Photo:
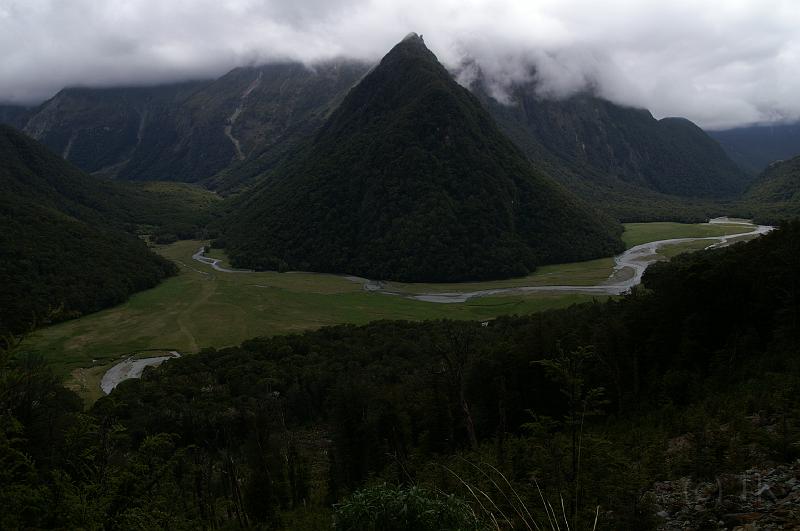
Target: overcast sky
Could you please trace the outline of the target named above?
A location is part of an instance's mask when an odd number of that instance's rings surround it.
[[[342,56],[375,61],[410,30],[423,34],[428,46],[451,68],[471,57],[492,80],[498,97],[508,83],[526,79],[534,65],[538,73],[539,91],[549,97],[562,97],[591,85],[615,102],[647,107],[657,116],[684,116],[709,129],[760,122],[800,119],[800,0],[404,0],[0,0],[0,101],[34,103],[51,96],[63,86],[88,85],[146,84],[220,75],[235,66],[275,60],[295,59],[310,62]]]

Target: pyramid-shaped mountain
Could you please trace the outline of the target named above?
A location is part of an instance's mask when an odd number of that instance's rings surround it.
[[[229,254],[236,266],[263,269],[294,269],[356,274],[375,278],[408,281],[455,281],[506,277],[526,274],[540,264],[590,259],[619,251],[621,226],[599,214],[535,168],[502,133],[475,97],[454,80],[420,38],[413,34],[395,46],[371,72],[351,90],[311,143],[292,157],[244,203],[229,224],[226,239]]]

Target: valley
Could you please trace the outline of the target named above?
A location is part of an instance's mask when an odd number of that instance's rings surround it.
[[[509,313],[525,314],[592,300],[592,296],[576,294],[564,295],[556,294],[533,297],[489,297],[476,302],[454,305],[439,305],[367,292],[357,283],[335,275],[308,273],[280,273],[262,272],[246,274],[223,273],[193,260],[192,256],[203,241],[182,241],[158,249],[160,254],[176,263],[180,269],[179,275],[165,281],[157,287],[137,294],[121,305],[74,320],[37,330],[27,340],[25,347],[44,356],[60,374],[67,376],[76,369],[111,364],[131,354],[150,349],[191,353],[201,348],[230,346],[249,338],[302,331],[342,323],[363,324],[378,319],[398,319],[419,320],[444,318],[482,320]],[[597,271],[599,277],[606,271]]]
[[[158,21],[139,37],[130,16],[153,22],[140,0],[53,18],[60,24],[90,16],[68,40],[28,30],[11,56],[0,46],[0,71],[21,74],[0,88],[0,517],[0,529],[450,531],[550,530],[743,531],[800,529],[800,132],[788,82],[770,94],[769,39],[745,39],[754,11],[728,31],[725,10],[715,9],[670,35],[666,4],[651,12],[655,25],[620,14],[611,49],[574,17],[558,17],[561,6],[484,10],[478,2],[438,9],[403,9],[402,26],[426,10],[452,20],[421,24],[427,36],[390,25],[375,39],[372,7],[273,2],[213,2],[173,25],[174,3],[160,3]],[[115,22],[113,43],[96,36],[91,17]],[[0,42],[10,24],[30,8],[22,4],[0,15]],[[75,61],[28,55],[43,47],[73,54]],[[45,4],[27,18],[46,29]],[[605,31],[606,5],[590,25]],[[547,35],[550,24],[565,36],[564,45]],[[32,57],[27,73],[13,65]]]
[[[544,266],[526,277],[495,281],[440,284],[377,283],[355,277],[302,272],[252,272],[229,269],[224,253],[213,249],[208,258],[196,251],[208,242],[188,240],[157,247],[158,253],[180,267],[179,275],[133,297],[121,305],[74,320],[40,329],[29,337],[24,347],[45,357],[59,373],[69,377],[67,383],[89,401],[100,398],[96,388],[103,371],[121,359],[136,354],[147,357],[147,351],[193,353],[202,348],[219,348],[237,344],[249,338],[303,331],[336,324],[362,324],[379,319],[400,319],[418,321],[429,319],[485,320],[508,314],[523,315],[603,298],[621,293],[634,283],[632,270],[615,272],[615,259],[605,258],[583,262]],[[714,244],[715,238],[753,232],[757,227],[741,222],[706,224],[654,223],[626,224],[623,239],[630,249],[657,237],[669,243],[637,260],[663,260],[684,251],[699,250]]]

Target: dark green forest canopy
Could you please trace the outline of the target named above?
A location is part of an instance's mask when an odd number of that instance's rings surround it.
[[[358,274],[374,278],[413,281],[458,281],[523,275],[543,263],[566,262],[610,255],[620,250],[620,226],[596,212],[547,177],[536,171],[514,145],[501,134],[490,116],[467,90],[457,84],[417,36],[401,42],[349,93],[307,149],[301,152],[240,205],[239,211],[228,224],[225,243],[234,265],[260,269],[293,269]]]
[[[800,156],[788,160],[776,162],[770,165],[755,181],[744,196],[742,203],[743,214],[755,217],[758,221],[768,223],[777,223],[782,220],[795,218],[800,215]]]
[[[151,287],[176,271],[174,265],[150,252],[144,242],[122,230],[136,225],[134,221],[150,220],[148,212],[157,211],[145,194],[95,179],[81,172],[26,136],[6,126],[0,126],[0,279],[0,334],[19,332],[31,325],[41,325],[51,319],[70,318],[122,302],[132,293]]]
[[[714,353],[735,347],[730,338],[738,337],[742,366],[767,353],[788,354],[796,351],[800,324],[796,318],[800,294],[789,280],[800,270],[800,222],[793,222],[764,237],[723,249],[682,255],[647,269],[643,289],[618,301],[588,304],[524,317],[504,317],[488,323],[382,321],[363,326],[343,325],[300,334],[256,339],[228,349],[207,351],[171,364],[141,381],[122,384],[119,394],[139,402],[142,390],[166,395],[165,386],[175,384],[190,402],[199,399],[198,386],[211,385],[230,397],[278,391],[285,400],[289,419],[299,423],[329,418],[337,382],[373,381],[366,386],[378,394],[395,385],[417,386],[410,392],[424,395],[443,353],[454,348],[459,340],[467,341],[481,368],[474,377],[485,381],[494,370],[520,385],[519,408],[509,407],[519,422],[524,416],[524,404],[542,392],[529,382],[537,381],[538,368],[524,365],[559,351],[590,344],[608,365],[589,378],[611,379],[610,369],[616,373],[619,394],[613,398],[617,406],[630,411],[648,407],[648,400],[659,400],[672,393],[659,383],[667,372],[685,374],[692,382],[714,377],[720,361]],[[485,414],[492,418],[490,392],[477,392],[476,401],[487,400]],[[685,402],[692,399],[692,394],[668,398]],[[136,417],[148,424],[150,413]],[[643,403],[645,389],[653,391]],[[561,407],[558,399],[547,407]],[[486,436],[494,429],[489,421]]]
[[[227,195],[269,178],[279,162],[314,135],[351,87],[370,69],[368,64],[338,60],[309,66],[298,63],[278,63],[235,69],[215,80],[146,87],[67,88],[36,108],[0,106],[0,121],[24,130],[83,170],[120,179],[197,182]],[[488,94],[480,74],[469,87],[506,135],[528,156],[534,165],[586,201],[622,221],[671,219],[689,221],[728,212],[714,202],[738,194],[748,181],[712,139],[688,120],[670,118],[657,120],[646,110],[621,106],[586,92],[567,99],[542,97],[535,82],[512,86],[502,104]],[[773,148],[776,140],[790,143],[791,127],[783,126],[767,136],[767,127],[753,137],[757,150]],[[736,144],[740,148],[750,136],[745,136]],[[774,156],[765,163],[788,156]]]
[[[796,458],[800,429],[800,382],[797,349],[800,338],[800,294],[794,281],[800,268],[800,223],[794,222],[767,236],[729,248],[683,256],[651,268],[645,276],[646,288],[618,301],[590,304],[529,316],[500,318],[487,324],[443,321],[417,323],[385,321],[362,326],[339,326],[308,333],[251,340],[240,346],[173,360],[139,380],[126,381],[84,415],[76,396],[62,388],[34,358],[0,356],[0,452],[7,466],[0,472],[3,527],[130,527],[154,525],[178,530],[218,526],[317,529],[330,526],[329,504],[345,500],[338,522],[351,522],[375,516],[362,506],[391,494],[412,496],[414,518],[432,509],[441,518],[461,518],[463,503],[437,494],[378,487],[381,482],[434,485],[437,491],[466,493],[457,476],[488,490],[494,488],[470,463],[494,463],[541,519],[537,487],[551,497],[568,491],[567,510],[576,507],[574,521],[591,526],[595,504],[604,507],[599,529],[653,528],[655,511],[642,496],[655,480],[666,477],[707,477],[770,460],[786,462]],[[590,405],[590,415],[580,422],[583,440],[580,490],[575,487],[576,414]],[[754,433],[747,415],[753,412],[785,419],[775,433]],[[664,441],[690,431],[696,442],[685,454],[667,453]],[[387,512],[379,517],[396,523],[403,515]],[[374,486],[350,499],[346,495],[366,484]],[[739,447],[759,448],[755,454],[741,454]]]
[[[484,326],[479,323],[441,321],[417,323],[387,321],[249,341],[239,346],[174,360],[136,380],[126,381],[83,416],[50,385],[44,406],[26,410],[24,397],[8,411],[23,419],[9,448],[34,456],[28,477],[15,477],[16,493],[28,493],[40,511],[28,514],[6,513],[7,522],[88,526],[97,520],[122,528],[147,520],[176,529],[220,525],[318,529],[331,525],[325,514],[300,525],[299,515],[311,515],[368,483],[429,483],[446,492],[464,492],[463,485],[441,465],[486,489],[494,488],[468,463],[488,461],[499,467],[541,519],[535,475],[548,496],[575,492],[574,462],[570,449],[580,412],[591,406],[583,426],[583,466],[577,520],[591,527],[595,504],[604,507],[599,529],[654,528],[654,509],[641,498],[653,481],[667,477],[708,477],[769,460],[790,461],[799,455],[794,442],[800,440],[800,383],[797,348],[800,337],[800,293],[792,281],[800,270],[800,223],[794,222],[758,240],[715,251],[685,255],[650,269],[645,278],[646,289],[618,301],[588,304],[531,316],[498,318]],[[762,415],[784,415],[784,427],[770,435],[753,432],[745,418],[754,408]],[[668,452],[663,441],[696,429],[696,444],[683,456]],[[359,511],[358,499],[377,499],[394,490],[374,488],[346,503],[347,511]],[[77,488],[96,493],[88,503],[57,495]],[[760,449],[751,458],[736,449],[751,444]],[[44,430],[44,418],[57,418],[56,429]],[[436,506],[436,499],[415,501]]]

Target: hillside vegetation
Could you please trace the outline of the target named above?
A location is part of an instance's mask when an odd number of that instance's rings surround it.
[[[123,185],[90,177],[21,133],[7,126],[0,126],[0,256],[3,266],[0,270],[0,282],[4,287],[0,296],[0,334],[20,331],[29,326],[77,316],[122,302],[132,293],[151,287],[177,271],[173,264],[149,251],[143,241],[130,233],[139,230],[176,232],[182,229],[193,234],[203,222],[197,200],[186,201],[187,194]]]
[[[284,62],[235,69],[217,79],[148,87],[66,88],[36,108],[0,106],[0,120],[20,128],[87,172],[129,180],[161,180],[199,183],[224,195],[235,194],[272,178],[285,159],[313,138],[350,89],[371,69],[369,64],[342,59],[312,65]],[[565,99],[542,96],[535,82],[510,87],[502,104],[491,96],[480,76],[469,87],[507,135],[538,168],[595,207],[621,221],[675,221],[694,222],[731,212],[726,202],[741,192],[752,178],[728,157],[739,159],[723,137],[728,132],[714,133],[729,153],[688,120],[673,118],[657,120],[646,110],[624,107],[587,92]],[[780,126],[769,137],[763,127],[753,141],[753,148],[767,151],[778,145],[791,144],[792,127]]]
[[[173,360],[139,380],[126,381],[84,415],[77,399],[54,381],[45,368],[19,353],[15,361],[0,358],[2,411],[7,412],[0,439],[5,458],[2,527],[86,527],[113,522],[119,528],[153,525],[175,529],[215,527],[327,528],[334,516],[337,529],[375,529],[368,521],[398,522],[396,529],[438,529],[436,522],[453,522],[455,528],[495,529],[492,516],[505,528],[525,528],[524,521],[548,522],[542,500],[561,505],[571,528],[618,529],[654,529],[660,521],[658,515],[689,511],[696,522],[738,522],[748,504],[734,475],[753,466],[775,466],[797,459],[800,439],[800,384],[797,361],[799,295],[792,280],[800,267],[800,224],[793,223],[754,241],[719,250],[688,255],[653,267],[645,276],[646,289],[618,301],[590,304],[524,317],[499,318],[489,323],[440,321],[417,323],[382,321],[363,326],[340,326],[303,334],[256,339],[235,347]],[[711,499],[722,502],[683,508],[684,498],[663,506],[653,482],[682,478],[711,481]],[[21,380],[36,382],[29,393],[9,392]],[[790,506],[798,494],[771,486]],[[471,496],[479,489],[493,500]],[[387,500],[407,499],[403,507]]]
[[[776,223],[781,220],[792,219],[800,216],[800,156],[792,159],[773,163],[759,176],[744,196],[742,203],[742,210],[744,215],[754,216],[760,221],[770,223]]]
[[[542,174],[505,138],[476,99],[456,82],[417,36],[400,42],[347,96],[308,147],[298,153],[255,192],[245,197],[227,227],[224,244],[234,265],[247,268],[307,270],[355,274],[373,278],[412,281],[457,281],[526,275],[540,264],[591,259],[621,250],[620,228]]]

